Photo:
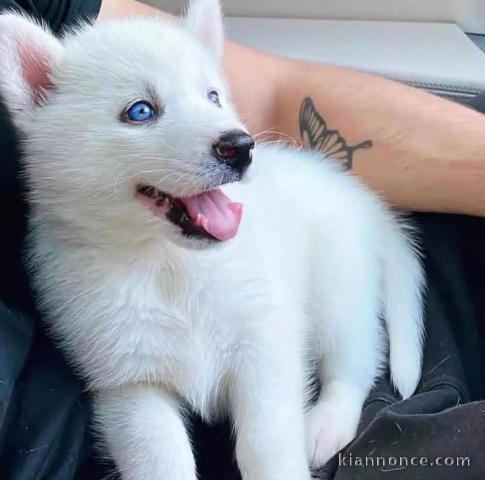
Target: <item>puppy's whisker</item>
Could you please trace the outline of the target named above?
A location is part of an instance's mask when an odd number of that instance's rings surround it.
[[[192,174],[193,176],[192,172],[187,172],[183,173],[177,172],[171,172],[163,177],[153,185],[157,188],[163,184],[169,177],[178,175],[173,181],[174,186],[179,186],[184,179],[189,178]]]
[[[280,133],[275,130],[276,127],[270,127],[253,134],[253,138],[266,134],[271,133],[276,133],[274,132]]]
[[[117,154],[112,158],[117,158],[121,159],[126,158],[137,158],[146,159],[163,160],[167,158],[166,155],[162,156],[163,155],[150,154],[146,154],[138,152],[134,152],[134,153],[121,154]],[[169,147],[169,150],[176,151],[174,148]]]
[[[283,137],[278,141],[282,142],[284,138],[287,142],[288,142],[298,147],[300,146],[298,142],[292,137],[282,132],[274,130],[268,130],[263,133],[268,134],[273,134],[278,136],[279,137]]]
[[[163,173],[171,170],[165,168],[161,168],[159,169],[147,170],[143,170],[137,171],[129,175],[125,176],[124,175],[128,168],[119,173],[115,179],[115,180],[111,186],[113,188],[115,196],[118,192],[118,187],[122,184],[138,176],[142,176],[147,174],[158,173]]]
[[[267,134],[269,132],[266,130],[264,130],[259,132],[251,135],[255,139],[257,139],[259,136]]]
[[[275,140],[273,141],[264,141],[256,142],[256,145],[260,146],[276,144],[284,144],[286,143],[280,140]]]

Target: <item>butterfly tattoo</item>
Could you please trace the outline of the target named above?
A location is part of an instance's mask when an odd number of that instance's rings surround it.
[[[307,97],[303,102],[300,111],[299,121],[301,137],[304,147],[316,150],[330,158],[340,162],[347,169],[352,169],[353,157],[355,151],[361,149],[367,149],[373,147],[373,142],[368,140],[355,145],[348,145],[345,139],[341,136],[339,131],[329,129],[325,120],[316,109],[314,104],[311,98]]]

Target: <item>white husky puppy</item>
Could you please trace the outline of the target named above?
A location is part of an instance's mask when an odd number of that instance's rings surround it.
[[[75,367],[83,374],[94,395],[97,418],[104,440],[125,480],[195,480],[197,475],[188,431],[184,422],[184,409],[190,407],[209,421],[228,414],[235,426],[237,462],[245,480],[309,480],[311,467],[320,465],[355,436],[363,403],[387,357],[387,337],[390,341],[389,359],[393,382],[404,398],[412,394],[420,377],[422,324],[421,293],[423,278],[420,263],[404,228],[383,203],[362,184],[317,154],[257,145],[250,168],[253,143],[236,114],[218,68],[224,39],[218,0],[194,1],[180,26],[154,19],[134,19],[84,26],[61,41],[32,21],[12,13],[0,16],[0,91],[25,139],[25,164],[31,207],[29,252],[37,291],[49,325]],[[309,365],[316,365],[323,387],[317,402],[305,415],[306,389]],[[237,184],[248,169],[248,181]],[[381,314],[386,320],[386,330],[379,323]]]

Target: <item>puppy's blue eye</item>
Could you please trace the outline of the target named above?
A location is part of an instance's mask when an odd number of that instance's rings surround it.
[[[141,123],[149,121],[153,119],[155,115],[155,109],[151,103],[147,101],[138,101],[130,106],[124,113],[123,117],[127,122],[132,123]]]
[[[219,107],[221,107],[220,99],[217,90],[213,89],[212,89],[208,91],[208,98],[211,103],[213,103]]]

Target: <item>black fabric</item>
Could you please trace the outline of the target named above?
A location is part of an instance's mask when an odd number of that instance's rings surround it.
[[[319,477],[323,479],[348,480],[371,480],[383,478],[400,479],[485,479],[485,402],[480,400],[484,394],[483,362],[484,338],[480,333],[485,305],[478,298],[483,297],[485,256],[479,249],[485,239],[485,221],[477,218],[434,214],[421,214],[416,217],[422,232],[428,288],[426,299],[426,322],[427,332],[422,379],[415,397],[401,402],[390,388],[387,376],[382,380],[368,399],[364,408],[359,434],[352,444],[332,460]],[[414,456],[429,464],[413,466],[409,463]],[[383,458],[387,465],[372,465],[377,457]],[[437,465],[445,460],[454,464],[449,466]],[[368,462],[366,467],[354,464],[358,457],[363,465]],[[463,459],[464,465],[456,465]]]
[[[483,91],[483,92],[475,97],[469,104],[471,106],[475,109],[483,113],[485,113],[485,91]]]
[[[27,208],[23,198],[23,187],[19,174],[19,138],[13,127],[4,104],[0,101],[0,358],[0,479],[5,480],[89,478],[83,472],[88,472],[96,478],[102,478],[102,469],[92,461],[92,442],[88,433],[89,404],[80,383],[69,370],[60,354],[45,337],[21,261]],[[74,25],[78,19],[96,16],[102,0],[18,1],[0,0],[0,12],[7,10],[23,11],[46,22],[54,32],[60,33],[62,29]]]
[[[77,20],[87,20],[91,18],[95,18],[99,12],[102,0],[4,0],[0,0],[0,11],[8,9],[25,12],[37,19],[46,22],[52,31],[56,33],[61,33],[63,29],[68,28],[76,24]]]
[[[339,480],[378,479],[485,479],[485,401],[485,372],[483,367],[485,327],[485,253],[485,220],[477,218],[434,214],[419,214],[414,217],[422,233],[428,284],[426,303],[427,337],[422,381],[416,396],[401,402],[390,387],[388,376],[383,377],[366,402],[358,436],[342,453],[344,461],[338,455],[318,474],[318,478]],[[88,395],[44,332],[21,261],[27,209],[22,197],[23,186],[19,177],[18,137],[12,127],[5,109],[0,102],[0,459],[0,480],[98,480],[114,472],[110,462],[102,463],[93,451],[93,439],[88,428],[91,415]],[[198,467],[203,480],[235,480],[240,478],[234,460],[229,424],[207,426],[194,416],[192,422]],[[45,18],[57,33],[79,16],[96,15],[100,1],[33,1],[13,2],[0,0],[0,7],[24,7],[33,15]],[[438,457],[470,457],[470,466],[456,467],[348,466],[350,453],[354,459],[368,457],[425,457],[432,462]]]

